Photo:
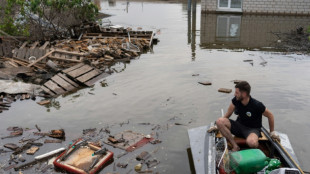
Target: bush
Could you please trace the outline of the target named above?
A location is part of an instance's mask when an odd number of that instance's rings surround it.
[[[88,22],[95,21],[96,17],[98,14],[98,8],[89,0],[7,0],[7,4],[1,11],[5,13],[0,29],[12,35],[32,36],[36,39],[43,39],[52,36],[58,38],[64,37],[69,35],[70,31],[69,32],[70,26],[82,24],[84,22]]]

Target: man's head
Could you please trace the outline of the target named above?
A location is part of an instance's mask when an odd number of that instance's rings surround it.
[[[242,101],[245,97],[246,98],[250,96],[251,87],[248,82],[244,81],[243,81],[239,82],[239,83],[235,85],[235,94],[234,94],[236,98],[238,101]]]

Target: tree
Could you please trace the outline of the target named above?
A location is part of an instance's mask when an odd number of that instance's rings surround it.
[[[98,14],[98,8],[93,4],[91,0],[7,0],[6,6],[1,10],[5,12],[5,16],[3,21],[0,25],[0,29],[12,35],[20,35],[32,37],[34,39],[42,39],[50,37],[62,38],[68,36],[70,33],[70,27],[74,25],[80,25],[84,22],[88,22],[95,21],[96,17]]]

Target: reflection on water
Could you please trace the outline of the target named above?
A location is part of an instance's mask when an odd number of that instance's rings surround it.
[[[268,47],[272,47],[278,38],[271,32],[288,32],[295,29],[300,26],[303,26],[305,29],[310,23],[310,17],[301,16],[275,16],[267,15],[269,16],[259,15],[243,15],[235,16],[237,15],[207,14],[201,14],[201,35],[200,37],[201,41],[200,46],[207,48],[243,48],[248,49]]]
[[[192,45],[191,46],[192,56],[192,60],[195,60],[196,52],[196,19],[197,11],[196,13],[197,4],[196,0],[188,0],[187,9],[188,31],[188,35],[187,33],[188,39],[188,44]]]

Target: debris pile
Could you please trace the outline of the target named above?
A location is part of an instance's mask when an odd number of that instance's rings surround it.
[[[31,98],[35,100],[35,96],[48,97],[54,97],[85,87],[91,86],[97,81],[111,74],[109,67],[113,65],[117,62],[127,62],[152,49],[152,45],[158,41],[154,37],[155,33],[152,31],[133,31],[129,28],[125,29],[119,26],[99,27],[99,25],[89,25],[88,23],[87,27],[80,26],[80,30],[75,29],[75,34],[80,33],[77,39],[52,40],[48,41],[24,41],[14,40],[10,37],[0,37],[0,79],[5,80],[21,80],[26,83],[31,84],[40,85],[40,90],[33,91],[25,90],[21,90],[12,92],[8,92],[1,88],[0,91],[0,113],[6,110],[10,107],[10,103],[19,99],[22,100]],[[48,101],[43,101],[40,105],[48,104]]]
[[[309,53],[310,43],[309,38],[310,40],[310,35],[309,31],[305,30],[305,27],[300,26],[302,27],[297,27],[296,29],[289,32],[275,32],[271,33],[274,34],[277,38],[278,39],[276,43],[274,44],[276,48],[284,51],[291,52],[295,52],[298,54]]]

